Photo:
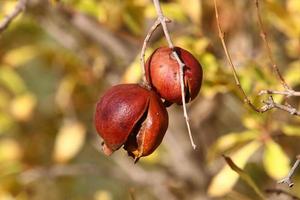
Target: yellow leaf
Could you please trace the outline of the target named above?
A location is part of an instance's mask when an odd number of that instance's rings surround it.
[[[22,151],[20,146],[15,140],[11,139],[2,139],[0,142],[0,162],[3,162],[19,160],[20,159],[22,155]]]
[[[77,155],[84,143],[86,133],[86,129],[85,128],[80,122],[74,121],[66,121],[60,129],[56,138],[54,149],[54,153],[53,156],[55,161],[63,163],[68,161]]]
[[[122,83],[136,83],[140,80],[142,76],[142,72],[140,60],[140,56],[137,56],[135,59],[129,66],[126,70],[122,78]],[[149,48],[148,48],[145,53],[145,62],[150,54],[152,53],[153,49]]]
[[[239,177],[240,176],[227,165],[225,165],[221,170],[213,179],[208,189],[208,194],[212,197],[218,197],[226,195],[233,188],[237,181]],[[256,152],[261,145],[262,144],[256,141],[253,141],[242,148],[236,151],[235,153],[230,156],[236,163],[239,167],[243,169],[251,156],[252,155]]]
[[[268,175],[277,180],[278,180],[284,177],[288,174],[290,168],[289,165],[290,161],[288,157],[279,145],[272,140],[268,140],[265,145],[265,149],[264,153],[263,160],[264,167]]]
[[[182,7],[184,11],[192,20],[195,24],[199,25],[201,21],[201,17],[202,11],[201,1],[197,0],[180,0],[180,4]]]
[[[282,129],[282,130],[286,135],[291,136],[300,136],[300,126],[290,125],[284,125]]]
[[[240,144],[248,142],[256,138],[258,134],[254,131],[243,131],[245,132],[235,133],[230,133],[223,136],[217,139],[216,143],[210,148],[207,158],[208,158],[208,161],[210,161],[221,154],[223,154],[231,148],[232,148],[238,144]]]
[[[28,120],[31,116],[36,104],[36,97],[31,94],[26,94],[24,95],[18,96],[14,99],[13,100],[10,105],[10,109],[11,113],[15,119],[22,121],[24,121]]]
[[[68,109],[71,104],[70,102],[73,91],[76,85],[76,80],[71,76],[67,76],[65,77],[64,77],[58,87],[55,98],[56,104],[63,110]]]
[[[0,66],[0,84],[2,84],[8,89],[15,94],[19,94],[24,92],[26,89],[25,84],[23,80],[16,71],[6,66]]]
[[[108,191],[104,190],[100,190],[96,192],[94,196],[94,200],[112,200],[112,194]]]
[[[263,193],[256,184],[250,176],[242,169],[237,166],[230,157],[224,156],[224,158],[226,162],[230,167],[232,170],[239,174],[240,178],[246,182],[255,192],[261,199],[265,199],[265,197]]]
[[[6,63],[12,66],[19,66],[23,64],[24,64],[32,59],[37,56],[37,55],[40,51],[34,46],[28,45],[29,46],[25,46],[14,49],[6,53],[3,59],[4,61],[4,63]]]

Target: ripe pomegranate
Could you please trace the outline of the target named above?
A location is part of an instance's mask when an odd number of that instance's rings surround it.
[[[122,84],[110,88],[102,97],[97,104],[94,120],[97,132],[104,139],[103,150],[106,155],[109,155],[123,146],[128,153],[128,155],[133,157],[136,161],[141,157],[149,155],[160,145],[168,126],[168,114],[160,99],[155,92],[144,88],[137,84]]]
[[[173,49],[166,47],[162,47],[155,50],[152,54],[147,60],[145,65],[146,79],[158,94],[164,99],[168,102],[182,104],[181,90],[180,81],[179,65],[173,54],[173,50],[177,52],[181,61],[185,64],[184,71],[184,82],[185,96],[186,102],[193,100],[197,95],[201,87],[202,79],[203,74],[201,65],[193,55],[187,51],[179,47],[175,47]]]

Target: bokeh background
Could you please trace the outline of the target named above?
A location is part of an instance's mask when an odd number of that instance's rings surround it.
[[[101,139],[96,133],[93,122],[95,104],[104,91],[114,84],[139,82],[141,78],[139,55],[145,35],[157,16],[150,0],[30,0],[25,13],[19,16],[0,36],[0,200],[79,200],[83,199],[100,200],[172,200],[225,199],[247,200],[259,198],[256,192],[233,171],[227,166],[221,155],[226,154],[253,179],[256,185],[268,199],[292,199],[284,194],[265,193],[266,189],[284,189],[300,197],[300,168],[294,177],[295,185],[292,189],[275,184],[277,180],[285,176],[300,150],[300,119],[282,111],[274,110],[264,114],[257,114],[243,104],[242,97],[235,84],[218,36],[212,0],[176,0],[160,1],[165,15],[173,21],[169,27],[174,43],[192,52],[203,66],[204,78],[201,93],[188,107],[192,129],[198,148],[193,151],[189,141],[181,106],[169,107],[170,125],[162,144],[151,156],[142,159],[135,165],[122,149],[108,158],[101,153]],[[226,34],[226,40],[246,92],[258,107],[266,97],[256,95],[262,89],[282,89],[272,70],[261,38],[253,0],[219,0],[219,7],[222,26]],[[288,83],[295,89],[300,89],[300,0],[261,0],[261,12],[269,37],[273,55]],[[167,44],[159,28],[149,43],[148,55],[156,48]],[[0,0],[0,20],[12,11],[18,1],[12,0]],[[299,109],[299,98],[291,98],[289,102]],[[283,101],[282,96],[274,96],[277,102]]]

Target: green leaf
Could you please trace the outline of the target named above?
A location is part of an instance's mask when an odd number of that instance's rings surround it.
[[[289,165],[290,161],[288,157],[282,149],[280,145],[276,143],[272,140],[268,140],[265,145],[265,149],[263,157],[263,164],[266,171],[268,175],[277,180],[283,178],[287,174],[288,174],[290,168]]]
[[[263,193],[256,184],[253,180],[244,170],[240,168],[232,161],[230,157],[224,156],[224,158],[227,163],[233,171],[235,171],[238,175],[239,173],[240,178],[246,182],[256,193],[261,199],[266,199]]]
[[[238,174],[233,171],[232,170],[228,165],[225,165],[220,171],[213,179],[208,189],[208,194],[213,197],[218,197],[223,196],[230,192],[236,183],[239,177]],[[257,141],[253,141],[237,151],[231,156],[234,161],[235,159],[235,161],[240,168],[244,168],[247,162],[252,155],[258,150],[261,145],[261,143]]]

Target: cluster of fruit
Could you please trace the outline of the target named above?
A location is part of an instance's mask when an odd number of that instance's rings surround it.
[[[183,71],[185,98],[186,102],[193,100],[199,92],[202,81],[202,67],[193,55],[184,49],[177,47],[173,49],[166,47],[162,47],[155,50],[147,60],[145,66],[145,72],[147,85],[131,84],[121,84],[112,87],[102,96],[97,104],[94,121],[97,131],[103,139],[103,151],[106,155],[110,155],[115,151],[122,147],[128,152],[128,155],[133,157],[136,161],[141,157],[149,155],[159,146],[163,138],[168,127],[168,116],[167,107],[174,103],[181,105],[182,101],[180,78],[180,67],[173,53],[176,52],[180,59],[185,65]]]

